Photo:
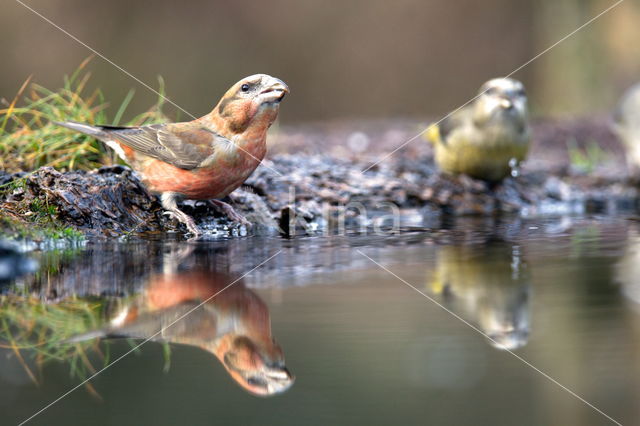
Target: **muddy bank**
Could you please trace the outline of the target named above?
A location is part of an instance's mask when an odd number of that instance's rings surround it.
[[[231,194],[229,201],[255,225],[249,229],[228,220],[203,202],[184,201],[183,208],[207,234],[217,236],[239,236],[258,233],[311,234],[337,228],[388,227],[395,225],[391,216],[398,210],[403,214],[403,224],[418,227],[438,227],[446,218],[468,215],[492,216],[501,213],[525,215],[570,213],[634,211],[638,195],[637,187],[629,182],[620,147],[610,133],[603,120],[569,122],[543,122],[534,127],[535,140],[528,162],[516,178],[510,178],[495,187],[464,176],[455,177],[439,174],[434,165],[429,145],[418,139],[386,160],[364,171],[388,149],[389,138],[400,141],[420,126],[401,123],[385,132],[370,130],[370,135],[355,127],[336,133],[325,132],[324,152],[318,152],[322,130],[310,130],[308,139],[317,141],[306,149],[300,149],[300,130],[280,130],[272,153],[240,189]],[[135,174],[128,167],[114,166],[87,172],[80,171],[62,173],[46,167],[29,174],[0,175],[2,216],[34,226],[47,222],[71,227],[89,236],[113,237],[140,233],[185,232],[184,226],[165,214],[156,197],[147,193]],[[608,157],[599,164],[589,165],[589,171],[574,166],[568,153],[568,143],[576,149],[581,149],[596,142]]]

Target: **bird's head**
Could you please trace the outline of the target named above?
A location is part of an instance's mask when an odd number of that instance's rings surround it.
[[[283,352],[277,343],[272,339],[267,342],[263,342],[244,336],[235,336],[224,353],[219,355],[225,367],[234,380],[248,391],[256,395],[267,396],[281,393],[289,389],[295,379],[285,366]]]
[[[476,120],[484,122],[495,120],[513,120],[523,122],[526,120],[528,114],[527,99],[526,92],[523,84],[517,80],[506,78],[497,78],[486,82],[481,88],[478,97],[475,102],[475,109],[474,111]]]
[[[227,91],[215,108],[212,113],[222,119],[226,129],[232,133],[242,133],[250,127],[265,127],[265,131],[273,122],[277,116],[279,105],[282,100],[289,91],[288,87],[282,80],[263,74],[256,74],[240,80]]]

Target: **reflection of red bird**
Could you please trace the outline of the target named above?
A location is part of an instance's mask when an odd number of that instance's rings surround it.
[[[289,389],[295,380],[286,367],[283,351],[272,335],[268,306],[252,291],[246,288],[242,282],[235,282],[225,275],[197,269],[192,271],[152,276],[142,295],[133,299],[121,310],[113,314],[108,327],[77,336],[69,340],[75,342],[97,337],[104,338],[126,337],[146,339],[157,334],[153,340],[195,346],[215,355],[233,379],[245,389],[253,394],[265,396],[281,393]]]
[[[195,345],[214,354],[221,361],[232,378],[249,392],[260,395],[269,395],[283,392],[290,387],[294,379],[285,366],[283,351],[272,336],[269,311],[267,305],[252,291],[246,288],[242,282],[232,283],[231,279],[221,274],[214,274],[197,270],[185,273],[160,275],[151,279],[145,291],[146,309],[158,316],[163,312],[170,312],[180,306],[189,307],[194,303],[209,299],[204,305],[165,331],[164,340]]]
[[[288,91],[288,87],[280,80],[261,73],[241,80],[228,90],[217,105],[209,114],[190,122],[159,124],[137,127],[94,126],[72,122],[56,123],[69,128],[93,136],[109,146],[138,173],[149,190],[161,194],[162,205],[187,227],[195,236],[200,234],[193,219],[177,207],[177,200],[184,198],[188,199],[209,200],[234,220],[249,223],[227,204],[216,199],[225,197],[244,182],[262,161],[266,152],[266,132],[277,117],[280,102]]]

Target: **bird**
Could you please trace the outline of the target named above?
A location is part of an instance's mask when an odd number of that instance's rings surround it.
[[[625,147],[627,164],[630,170],[636,172],[640,169],[640,84],[636,84],[626,91],[619,102],[613,114],[613,119],[612,128]]]
[[[526,158],[531,139],[528,118],[527,98],[524,86],[521,82],[508,78],[495,78],[483,84],[476,98],[467,105],[455,111],[438,123],[431,125],[425,133],[425,137],[433,144],[435,152],[435,162],[441,171],[454,175],[463,174],[492,183],[499,182],[511,174],[512,169]]]
[[[471,323],[483,333],[491,346],[505,350],[513,350],[526,345],[530,334],[531,324],[531,277],[519,254],[509,245],[491,243],[483,245],[481,251],[474,246],[443,246],[438,249],[435,267],[429,269],[427,281],[427,292],[453,312]]]
[[[267,131],[277,117],[281,101],[289,91],[288,86],[281,80],[265,74],[255,74],[242,79],[229,89],[210,113],[188,122],[154,124],[134,127],[126,127],[103,125],[92,125],[70,121],[54,122],[59,125],[94,137],[107,145],[139,174],[144,185],[151,193],[159,195],[163,208],[186,226],[189,231],[196,236],[202,235],[193,218],[178,208],[178,201],[185,199],[206,200],[234,221],[250,225],[248,221],[234,210],[232,206],[220,200],[237,188],[253,173],[265,156]]]
[[[283,350],[273,337],[268,306],[256,293],[246,287],[241,278],[235,278],[201,265],[187,271],[173,271],[151,275],[140,294],[130,298],[106,313],[108,322],[105,326],[69,337],[64,343],[75,343],[98,339],[135,338],[196,347],[212,354],[217,358],[234,381],[251,394],[262,396],[269,396],[285,392],[293,385],[295,378],[286,367]]]

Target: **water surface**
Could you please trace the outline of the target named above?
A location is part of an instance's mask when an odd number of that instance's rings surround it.
[[[6,425],[20,423],[92,374],[149,338],[153,338],[82,386],[33,419],[27,424],[141,424],[284,424],[597,425],[614,423],[512,355],[511,351],[623,424],[637,424],[640,378],[640,227],[626,218],[563,218],[540,220],[461,220],[441,230],[407,230],[399,235],[382,237],[362,235],[289,239],[255,238],[208,242],[150,241],[91,243],[81,250],[29,254],[39,265],[38,271],[3,284],[1,341],[36,347],[21,349],[22,363],[12,348],[0,349],[0,405]]]

